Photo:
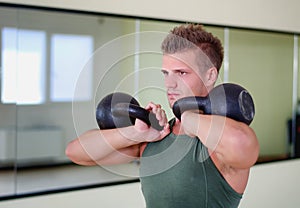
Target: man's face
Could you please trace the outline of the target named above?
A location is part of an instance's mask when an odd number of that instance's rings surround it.
[[[164,75],[164,81],[167,92],[168,101],[171,107],[173,106],[174,102],[181,98],[189,96],[206,96],[208,92],[207,88],[205,86],[205,82],[200,75],[200,71],[197,67],[195,59],[195,55],[191,50],[186,52],[173,54],[167,54],[163,55],[162,68],[162,72]]]

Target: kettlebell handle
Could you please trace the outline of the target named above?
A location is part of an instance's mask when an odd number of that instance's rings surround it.
[[[173,110],[173,114],[180,120],[181,120],[181,116],[183,112],[193,110],[201,112],[205,114],[209,111],[207,108],[210,107],[210,103],[208,97],[190,96],[189,97],[185,97],[178,100],[174,103],[172,110]]]
[[[117,117],[118,116],[127,116],[141,120],[149,126],[150,126],[157,130],[161,131],[163,128],[164,127],[160,126],[155,114],[151,112],[150,112],[143,108],[137,105],[128,103],[116,103],[112,108],[112,114]]]

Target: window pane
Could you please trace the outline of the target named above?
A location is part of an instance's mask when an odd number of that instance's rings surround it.
[[[51,37],[51,85],[50,89],[51,95],[51,101],[57,101],[55,102],[66,101],[72,101],[74,96],[75,101],[86,101],[91,99],[92,95],[92,69],[89,64],[87,67],[86,64],[93,51],[93,39],[91,36],[77,35],[56,34]],[[76,94],[75,98],[74,95],[75,88],[81,89],[80,91],[76,91]]]
[[[3,28],[2,31],[2,57],[1,61],[2,65],[1,88],[2,92],[1,93],[1,99],[2,103],[15,103],[16,101],[16,90],[17,84],[16,86],[17,68],[17,49],[16,51],[17,45],[17,29],[13,28]]]
[[[45,101],[45,52],[46,34],[42,31],[15,29],[17,28],[4,28],[2,31],[2,45],[3,43],[2,51],[3,55],[2,60],[3,66],[2,89],[2,103],[11,103],[15,102],[18,104],[39,104]]]

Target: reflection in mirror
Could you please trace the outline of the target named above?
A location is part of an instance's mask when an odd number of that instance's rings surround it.
[[[71,164],[64,154],[65,147],[67,143],[81,133],[74,128],[72,113],[72,104],[74,103],[81,108],[80,112],[84,130],[95,128],[95,120],[93,115],[88,114],[94,107],[94,87],[98,85],[92,80],[97,73],[101,75],[102,71],[94,72],[93,64],[86,66],[85,65],[96,50],[104,44],[127,33],[135,32],[135,21],[131,19],[118,18],[92,15],[81,15],[69,13],[53,12],[13,8],[1,8],[0,14],[1,36],[2,40],[1,49],[1,66],[2,71],[1,82],[1,103],[0,107],[2,118],[7,118],[1,120],[1,155],[1,177],[6,182],[1,184],[1,196],[30,193],[78,186],[82,186],[133,179],[130,177],[115,173],[102,167],[83,168],[79,166]],[[110,87],[106,86],[106,90],[113,90],[120,79],[118,70]],[[136,163],[125,166],[120,166],[119,169],[136,169]],[[75,85],[79,89],[74,97]],[[85,77],[78,82],[78,76]],[[17,175],[13,173],[17,168]]]
[[[299,42],[298,38],[299,38],[298,34],[294,34],[294,38],[293,57],[293,114],[289,120],[288,119],[288,124],[289,132],[288,132],[290,148],[291,156],[294,158],[299,158],[300,156],[300,133],[299,129],[300,121],[300,109],[299,88],[300,86],[299,83]]]
[[[15,164],[16,158],[16,147],[17,143],[16,138],[17,107],[15,101],[10,101],[4,105],[3,102],[4,100],[8,101],[10,99],[9,95],[4,93],[4,91],[9,91],[11,95],[16,93],[16,88],[10,89],[8,87],[11,82],[15,80],[15,76],[6,71],[2,70],[9,64],[11,64],[6,61],[8,57],[13,54],[17,47],[16,42],[15,36],[8,37],[4,29],[3,30],[4,25],[1,21],[5,19],[8,22],[10,26],[16,28],[17,26],[17,11],[8,9],[0,9],[0,23],[1,31],[0,40],[1,48],[6,48],[10,49],[6,51],[0,50],[0,56],[1,63],[0,67],[1,71],[0,81],[1,85],[1,94],[0,113],[1,117],[0,122],[0,184],[0,197],[5,196],[9,196],[14,194],[16,189],[16,168]],[[16,68],[16,64],[11,62],[12,64],[10,69],[14,72]],[[9,40],[5,40],[6,37]]]
[[[291,131],[290,136],[290,141],[293,145],[292,146],[292,152],[294,157],[299,158],[300,156],[300,127],[299,129],[300,123],[300,72],[299,74],[300,66],[299,62],[300,58],[300,46],[299,35],[295,34],[294,37],[294,79],[296,84],[294,86],[295,90],[294,91],[294,98],[295,96],[294,103],[294,112],[293,116],[289,121],[289,127],[295,131]]]
[[[258,137],[260,145],[260,160],[262,161],[267,158],[280,159],[289,157],[290,150],[287,133],[288,133],[287,124],[288,119],[292,117],[293,85],[293,35],[289,34],[260,31],[256,31],[237,29],[230,29],[229,54],[230,60],[229,81],[232,82],[242,83],[247,89],[255,95],[254,97],[256,106],[256,115],[252,125]]]
[[[2,7],[0,13],[0,21],[2,42],[1,47],[1,67],[3,76],[1,78],[1,116],[10,113],[1,123],[1,143],[1,147],[11,155],[4,155],[1,159],[1,174],[11,178],[11,185],[1,186],[1,196],[29,194],[83,186],[135,180],[138,173],[138,163],[133,163],[108,167],[82,167],[71,163],[64,153],[67,143],[88,129],[97,128],[95,117],[95,106],[102,97],[111,92],[118,90],[133,94],[140,99],[141,105],[149,102],[149,94],[153,85],[158,86],[159,96],[164,97],[162,89],[163,84],[161,79],[153,79],[155,83],[145,83],[145,78],[150,74],[145,70],[137,73],[138,69],[152,68],[155,72],[153,76],[160,77],[160,43],[165,32],[169,31],[172,26],[170,22],[148,21],[142,21],[130,18],[106,16],[31,9]],[[143,35],[141,31],[160,31],[155,35]],[[18,174],[13,174],[16,169]]]

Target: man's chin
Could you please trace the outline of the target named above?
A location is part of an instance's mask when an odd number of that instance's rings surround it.
[[[174,103],[178,100],[169,100],[169,104],[170,108],[173,108]]]

